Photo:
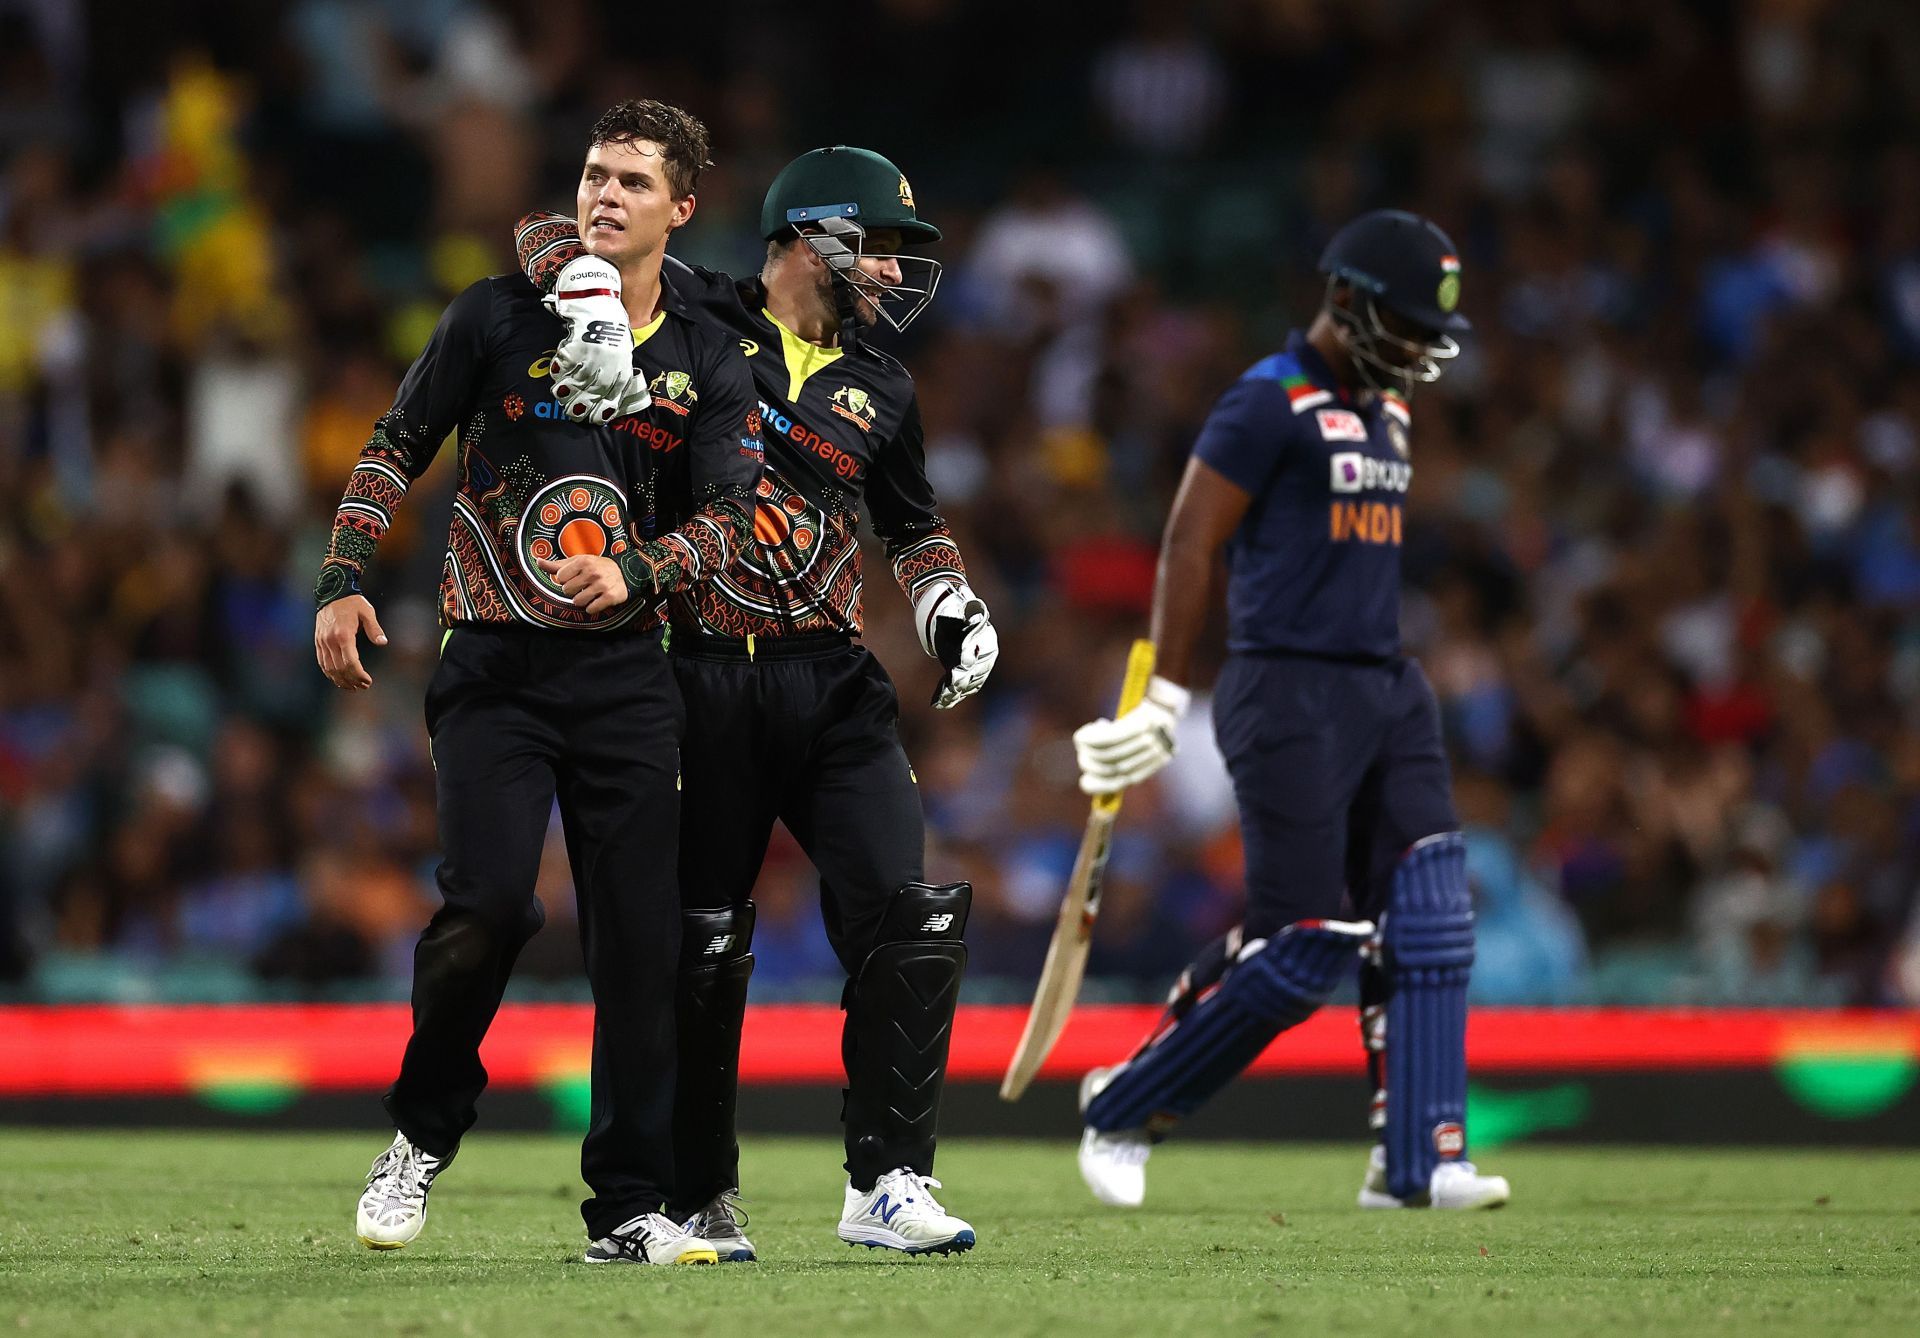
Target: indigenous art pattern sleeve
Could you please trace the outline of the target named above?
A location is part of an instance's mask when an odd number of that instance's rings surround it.
[[[521,269],[535,286],[544,292],[551,293],[560,269],[569,261],[586,253],[579,236],[575,220],[565,215],[544,211],[536,211],[523,217],[515,227],[516,252]]]
[[[709,388],[690,429],[689,443],[692,496],[699,509],[684,523],[663,537],[663,545],[680,550],[681,572],[678,578],[659,587],[661,593],[676,593],[725,571],[753,536],[754,499],[764,466],[759,407],[745,359],[731,341],[715,341],[705,382]],[[647,565],[645,547],[628,556],[627,562]],[[623,566],[631,586],[638,572]]]
[[[378,420],[353,469],[335,515],[326,556],[315,587],[316,605],[323,605],[359,591],[361,579],[408,488],[424,473],[469,404],[483,363],[486,335],[492,311],[492,290],[484,279],[465,290],[446,310],[426,346],[407,373],[388,412]]]
[[[868,480],[867,497],[872,527],[882,542],[897,582],[910,602],[934,584],[961,584],[967,579],[964,564],[948,524],[936,512],[936,501],[925,471],[924,430],[916,397],[909,401],[897,437],[882,451]]]

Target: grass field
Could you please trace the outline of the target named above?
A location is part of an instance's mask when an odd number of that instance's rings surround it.
[[[1898,1330],[1920,1309],[1920,1159],[1909,1153],[1508,1149],[1496,1161],[1517,1187],[1512,1208],[1478,1215],[1362,1214],[1351,1206],[1361,1159],[1354,1147],[1169,1145],[1153,1161],[1149,1207],[1133,1214],[1096,1209],[1079,1184],[1068,1145],[952,1141],[942,1152],[947,1204],[978,1227],[982,1246],[966,1257],[914,1260],[843,1246],[831,1234],[841,1191],[836,1148],[826,1141],[752,1140],[744,1168],[761,1264],[702,1269],[590,1268],[582,1263],[575,1145],[562,1138],[476,1134],[435,1193],[428,1231],[408,1250],[375,1255],[352,1238],[351,1206],[379,1136],[0,1131],[0,1331],[51,1334],[562,1334],[637,1331],[772,1337],[788,1333],[1204,1335],[1618,1333],[1830,1334]]]

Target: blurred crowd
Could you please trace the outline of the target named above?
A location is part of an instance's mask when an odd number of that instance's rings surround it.
[[[1480,921],[1476,995],[1490,1002],[1915,1003],[1920,993],[1920,9],[1904,0],[1220,0],[1122,5],[1094,24],[1078,5],[852,0],[831,9],[749,2],[654,18],[609,0],[299,0],[158,5],[0,0],[0,979],[25,998],[208,998],[403,994],[413,936],[435,903],[433,785],[421,715],[450,485],[446,456],[409,498],[369,587],[393,643],[372,658],[373,691],[338,694],[312,664],[310,587],[347,469],[443,304],[473,277],[509,268],[514,217],[567,202],[593,114],[631,94],[676,100],[710,121],[718,157],[679,255],[746,272],[760,192],[786,158],[823,142],[870,144],[903,165],[949,267],[938,299],[898,349],[918,377],[934,481],[1003,640],[987,691],[950,714],[925,708],[935,678],[882,564],[869,563],[868,640],[896,677],[931,826],[930,876],[975,882],[970,998],[1020,999],[1037,971],[1084,816],[1067,734],[1111,705],[1127,641],[1143,629],[1159,527],[1193,435],[1215,395],[1319,302],[1318,245],[1349,215],[1380,204],[1427,212],[1459,241],[1474,337],[1446,381],[1416,397],[1404,634],[1442,696]],[[1236,917],[1241,862],[1231,800],[1201,708],[1170,771],[1128,799],[1088,992],[1145,998]],[[836,997],[810,868],[782,832],[759,888],[757,997]],[[522,960],[520,991],[581,991],[569,878],[556,831],[540,884],[549,924]]]

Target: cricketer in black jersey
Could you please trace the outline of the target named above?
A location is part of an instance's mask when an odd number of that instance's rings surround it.
[[[898,253],[903,240],[939,238],[917,215],[905,176],[877,153],[842,147],[802,155],[771,185],[761,221],[770,256],[761,276],[742,280],[703,269],[673,269],[691,305],[742,350],[755,383],[768,457],[755,508],[753,541],[729,570],[671,600],[673,664],[689,714],[679,874],[687,920],[680,1002],[680,1088],[674,1141],[683,1212],[735,1242],[730,1258],[752,1258],[728,1206],[739,1181],[734,1106],[754,911],[750,896],[775,820],[785,823],[819,871],[826,932],[847,972],[844,1123],[849,1186],[838,1230],[843,1240],[915,1253],[965,1250],[975,1242],[971,1225],[942,1210],[928,1187],[971,888],[923,883],[924,827],[916,781],[897,734],[898,698],[884,668],[855,640],[862,628],[860,553],[855,532],[862,500],[914,613],[923,647],[947,668],[934,704],[949,708],[980,687],[993,665],[998,642],[926,480],[920,410],[906,369],[857,334],[876,320],[902,326],[930,298],[937,266]],[[564,306],[598,283],[570,219],[534,214],[516,232],[522,267]],[[595,388],[596,407],[634,393],[632,386]]]
[[[534,885],[557,803],[578,901],[581,942],[594,998],[591,1117],[582,1150],[588,1262],[713,1263],[713,1246],[661,1211],[674,1192],[675,995],[682,923],[675,879],[684,707],[661,644],[665,598],[722,571],[745,541],[763,457],[751,381],[737,346],[690,313],[660,266],[668,236],[691,217],[707,132],[681,109],[633,101],[609,110],[594,127],[577,195],[583,221],[593,218],[601,269],[634,300],[576,331],[520,275],[479,281],[454,300],[353,470],[317,587],[316,656],[332,681],[349,690],[371,685],[356,652],[357,631],[382,639],[359,580],[398,503],[449,432],[458,429],[458,485],[439,594],[446,633],[426,703],[443,859],[435,874],[442,901],[414,951],[413,1032],[385,1104],[398,1133],[371,1171],[355,1217],[359,1239],[378,1250],[405,1246],[424,1226],[427,1192],[472,1125],[487,1075],[478,1055],[520,950],[543,923]],[[577,334],[646,386],[626,418],[577,421],[559,413],[548,390],[557,346]]]
[[[315,596],[321,605],[359,590],[363,571],[411,483],[424,472],[449,432],[458,429],[458,483],[439,591],[443,625],[516,625],[600,632],[654,628],[661,620],[660,594],[686,589],[728,566],[751,530],[750,512],[762,462],[757,403],[737,346],[693,315],[668,274],[662,274],[662,310],[649,326],[633,331],[633,364],[658,388],[647,411],[603,427],[572,422],[558,413],[548,386],[551,357],[566,328],[522,275],[481,279],[455,298],[364,448],[339,507]],[[539,563],[587,553],[616,559],[633,597],[596,617],[575,606]]]
[[[668,259],[667,270],[685,293],[689,306],[736,338],[753,375],[768,458],[754,510],[753,540],[733,567],[675,602],[674,623],[725,636],[772,636],[823,631],[860,634],[863,582],[856,530],[862,498],[903,592],[917,605],[932,586],[965,581],[964,565],[926,477],[923,428],[911,376],[899,362],[864,340],[850,350],[811,344],[780,323],[767,308],[767,288],[758,276],[741,279]],[[515,234],[523,270],[550,291],[562,267],[584,253],[571,218],[540,212],[523,218]]]

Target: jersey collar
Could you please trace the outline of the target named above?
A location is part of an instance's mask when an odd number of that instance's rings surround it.
[[[1339,381],[1324,358],[1306,337],[1304,330],[1294,329],[1289,332],[1284,350],[1297,361],[1306,377],[1317,386],[1332,393],[1344,404],[1354,404],[1355,398]]]

